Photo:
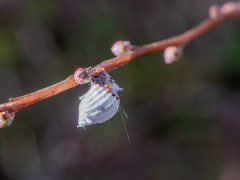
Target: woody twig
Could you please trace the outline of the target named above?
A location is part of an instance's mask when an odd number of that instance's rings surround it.
[[[104,68],[107,72],[117,68],[126,64],[139,57],[149,54],[165,50],[169,52],[164,53],[165,62],[170,63],[179,57],[178,56],[182,54],[183,47],[191,41],[208,32],[222,23],[240,16],[240,2],[228,2],[220,6],[214,5],[209,8],[209,18],[208,18],[196,26],[189,30],[179,35],[163,40],[155,42],[141,46],[136,46],[132,45],[127,41],[121,41],[123,42],[120,46],[120,51],[116,53],[112,48],[112,51],[117,57],[107,60],[106,60],[92,68],[92,71],[97,68]],[[12,122],[16,112],[22,109],[35,103],[43,100],[58,94],[74,87],[80,84],[88,83],[90,80],[85,80],[81,82],[76,82],[73,75],[58,83],[35,92],[20,97],[14,98],[10,98],[8,103],[0,104],[0,127],[4,127],[9,126]],[[115,46],[119,46],[118,42]]]

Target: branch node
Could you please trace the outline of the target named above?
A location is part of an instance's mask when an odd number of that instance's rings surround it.
[[[180,58],[182,55],[184,47],[184,45],[179,45],[181,46],[171,46],[166,48],[164,52],[164,60],[166,64],[171,64],[179,59],[180,59]]]
[[[127,41],[120,40],[116,42],[112,45],[111,49],[112,53],[116,56],[119,56],[126,53],[126,52],[131,51],[137,48],[137,46],[130,45],[132,44],[128,41]]]
[[[213,20],[219,20],[223,18],[223,15],[220,9],[220,6],[218,5],[212,5],[211,7],[210,5],[209,12],[209,17]]]
[[[233,12],[237,9],[237,5],[239,5],[235,2],[231,1],[229,2],[227,2],[223,4],[220,10],[223,15],[227,15]]]
[[[78,68],[75,72],[74,77],[75,81],[79,84],[83,84],[88,82],[90,81],[88,73],[87,72],[89,68],[90,70],[90,67],[85,69],[83,68]]]
[[[12,112],[8,111],[3,111],[1,112],[0,113],[0,128],[4,128],[5,127],[10,126],[15,116],[15,112],[13,110]]]

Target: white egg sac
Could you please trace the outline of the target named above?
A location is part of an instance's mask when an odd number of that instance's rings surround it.
[[[109,75],[104,69],[100,69],[100,70],[93,73],[89,74],[91,79],[91,87],[90,89],[84,96],[80,97],[81,102],[79,106],[79,112],[78,127],[84,127],[88,125],[100,123],[102,123],[108,120],[115,115],[118,110],[120,104],[120,100],[117,94],[118,90],[123,90],[115,83],[114,82]]]

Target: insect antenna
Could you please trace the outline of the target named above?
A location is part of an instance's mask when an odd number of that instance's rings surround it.
[[[127,114],[126,113],[120,104],[120,110],[122,110],[126,118],[128,118]]]
[[[121,106],[119,106],[119,110],[118,111],[120,112],[123,122],[125,129],[128,139],[128,140],[130,144],[130,139],[127,129],[125,121],[123,115],[121,111],[122,110],[125,116],[128,118],[127,114],[125,112]]]

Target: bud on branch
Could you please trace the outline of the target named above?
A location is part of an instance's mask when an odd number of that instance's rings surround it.
[[[211,30],[222,23],[230,19],[240,16],[240,2],[227,2],[220,7],[216,6],[210,7],[209,12],[210,17],[195,27],[177,36],[171,38],[141,46],[135,46],[131,45],[128,41],[120,41],[115,43],[112,48],[112,51],[117,57],[104,61],[91,69],[92,72],[97,68],[104,68],[107,72],[126,64],[139,57],[149,54],[161,51],[172,46],[179,47],[186,44],[207,32]],[[43,89],[27,95],[16,98],[9,98],[10,102],[4,104],[0,104],[0,126],[3,127],[9,126],[12,122],[16,112],[28,106],[45,99],[65,91],[76,86],[80,84],[88,83],[89,81],[84,74],[84,69],[82,68],[77,70],[75,74],[62,81],[58,83]],[[176,58],[180,56],[177,54]]]

